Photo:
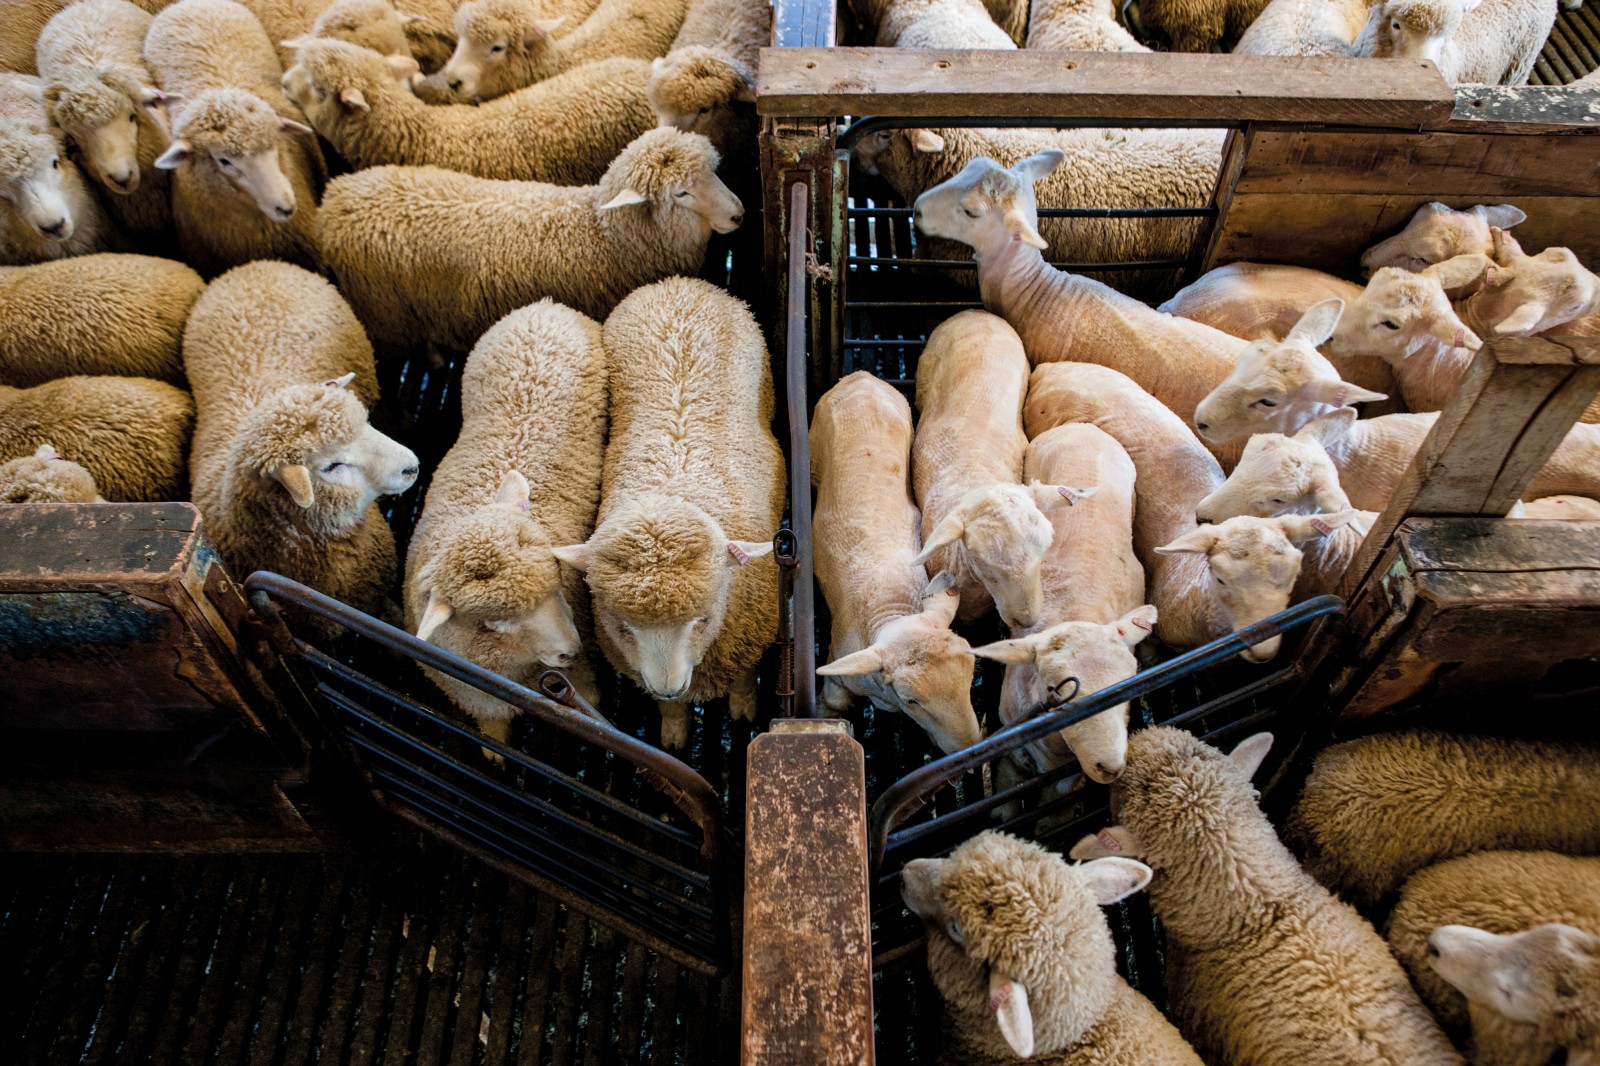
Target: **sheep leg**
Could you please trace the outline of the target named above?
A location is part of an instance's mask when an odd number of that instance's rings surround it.
[[[852,705],[852,698],[850,692],[839,682],[830,676],[824,681],[821,698],[825,708],[833,714],[842,716],[848,712]]]
[[[729,695],[730,716],[735,719],[755,720],[757,709],[757,674],[752,670],[736,678]]]
[[[487,737],[509,747],[512,719],[511,715],[502,717],[480,718],[476,721],[480,731]],[[487,760],[498,766],[504,766],[504,757],[484,746],[481,750]]]
[[[688,745],[690,703],[682,701],[662,701],[658,704],[662,718],[661,729],[661,739],[662,747],[668,749],[681,749]]]

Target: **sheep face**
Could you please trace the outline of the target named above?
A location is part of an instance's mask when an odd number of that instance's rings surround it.
[[[1333,356],[1376,356],[1395,363],[1425,348],[1481,348],[1481,340],[1463,324],[1451,304],[1445,290],[1470,286],[1494,267],[1486,256],[1473,254],[1456,257],[1416,274],[1397,268],[1382,268],[1373,273],[1363,293],[1347,307],[1323,350]]]
[[[963,1043],[999,1061],[1052,1053],[1079,1041],[1109,1008],[1116,985],[1114,950],[1108,926],[1098,908],[1119,901],[1147,885],[1152,875],[1149,867],[1132,859],[1111,857],[1072,866],[1037,844],[988,830],[961,845],[946,859],[913,859],[902,871],[901,892],[906,905],[925,922],[929,968]]]
[[[1497,227],[1491,231],[1495,249],[1494,257],[1507,276],[1502,282],[1475,293],[1469,301],[1480,322],[1492,323],[1495,336],[1528,336],[1549,331],[1600,309],[1600,278],[1586,269],[1568,248],[1550,247],[1534,256],[1526,255],[1514,237]]]
[[[647,88],[647,97],[661,127],[701,134],[713,139],[723,135],[725,125],[737,119],[732,115],[736,103],[754,103],[749,72],[724,53],[704,46],[689,46],[674,51],[668,56],[655,58]]]
[[[550,76],[559,70],[553,35],[566,18],[540,19],[525,0],[470,0],[456,10],[454,22],[458,45],[439,75],[456,100],[467,101],[492,98]]]
[[[1437,201],[1420,206],[1401,232],[1369,248],[1361,258],[1361,266],[1367,275],[1381,268],[1391,266],[1415,272],[1460,255],[1473,253],[1488,254],[1492,251],[1489,227],[1511,228],[1526,218],[1525,212],[1511,205],[1479,205],[1463,210],[1457,210]],[[1373,17],[1379,17],[1380,4]]]
[[[1331,415],[1312,421],[1292,438],[1277,434],[1256,434],[1249,439],[1240,460],[1224,484],[1197,504],[1196,519],[1203,523],[1222,522],[1241,515],[1268,518],[1286,514],[1312,514],[1350,509],[1351,503],[1340,485],[1338,472],[1318,437],[1327,420],[1346,417],[1353,422],[1355,411],[1343,407]]]
[[[1310,307],[1282,342],[1269,339],[1252,342],[1239,353],[1234,370],[1198,404],[1194,417],[1196,429],[1205,440],[1216,444],[1259,432],[1289,432],[1321,412],[1324,406],[1339,407],[1349,403],[1385,399],[1383,395],[1341,381],[1332,364],[1316,348],[1331,336],[1342,312],[1343,302],[1333,298]]]
[[[204,91],[187,104],[176,121],[172,144],[153,164],[158,168],[172,170],[185,166],[208,167],[243,195],[251,199],[268,219],[282,224],[294,216],[297,206],[295,191],[280,162],[280,148],[285,134],[311,134],[310,127],[278,115],[260,98],[238,89]]]
[[[155,109],[166,96],[158,90],[138,84],[134,79],[108,70],[73,70],[44,87],[44,104],[52,122],[79,148],[91,173],[98,182],[115,194],[128,195],[138,190],[140,178],[138,157],[140,136],[167,138]]]
[[[1480,1015],[1536,1027],[1534,1032],[1518,1031],[1519,1044],[1529,1041],[1549,1043],[1536,1057],[1523,1055],[1519,1046],[1516,1061],[1545,1061],[1550,1054],[1565,1046],[1569,1052],[1592,1051],[1600,1040],[1600,938],[1565,924],[1547,923],[1510,935],[1499,935],[1464,925],[1446,925],[1434,930],[1426,945],[1430,966],[1467,998],[1472,1009],[1476,1041],[1481,1045],[1486,1034],[1480,1030]],[[1567,1057],[1568,1062],[1595,1061],[1581,1055]],[[1506,1061],[1491,1055],[1485,1061]]]
[[[1475,6],[1480,0],[1388,0],[1376,8],[1368,17],[1378,20],[1375,57],[1385,58],[1427,60],[1439,64],[1443,58],[1445,47],[1459,28],[1465,12]]]
[[[1066,156],[1055,148],[1031,155],[1008,170],[986,156],[974,159],[955,176],[919,195],[913,209],[916,226],[929,236],[955,239],[973,247],[979,258],[998,253],[1018,243],[1042,250],[1048,245],[1037,232],[1037,208],[1032,185],[1055,169]]]
[[[344,122],[363,120],[372,111],[368,97],[396,85],[408,86],[420,70],[417,61],[408,54],[381,54],[345,41],[316,38],[300,38],[290,43],[297,45],[296,60],[281,76],[280,85],[285,95],[303,111],[315,129],[329,135]]]
[[[0,198],[10,203],[18,216],[48,242],[63,242],[71,238],[75,229],[75,222],[64,194],[59,146],[51,136],[32,133],[15,124],[0,121]]]
[[[686,224],[696,227],[702,235],[734,232],[743,221],[743,205],[737,196],[716,176],[720,158],[706,137],[671,128],[656,128],[636,137],[608,168],[597,187],[597,206],[604,226],[610,212],[629,210],[642,204],[661,227],[671,230]]]
[[[1241,629],[1287,608],[1304,557],[1297,546],[1325,536],[1356,518],[1357,511],[1347,510],[1332,514],[1310,516],[1286,515],[1273,518],[1235,517],[1215,525],[1203,526],[1183,535],[1172,543],[1155,549],[1161,555],[1196,553],[1206,556],[1211,592],[1233,630]],[[1282,638],[1275,636],[1243,650],[1242,657],[1251,662],[1267,662],[1276,655]]]
[[[416,21],[420,16],[402,16],[388,0],[338,0],[318,16],[311,29],[310,37],[339,40],[374,51],[384,56],[411,57],[410,47],[403,26],[409,21]]]
[[[966,641],[949,630],[959,604],[959,593],[949,572],[940,572],[924,590],[921,613],[897,618],[875,632],[873,645],[816,669],[821,676],[852,676],[875,675],[874,697],[917,722],[946,754],[956,752],[977,742],[983,736],[969,698],[976,659]]]
[[[1519,501],[1508,514],[1509,518],[1557,520],[1578,520],[1593,521],[1600,520],[1600,500],[1570,495],[1556,495],[1525,502]]]
[[[853,160],[867,174],[880,175],[883,162],[891,156],[909,158],[912,153],[939,154],[945,150],[945,139],[932,129],[915,128],[876,131],[861,139],[853,149]]]
[[[1157,616],[1156,608],[1146,604],[1107,625],[1071,620],[1031,635],[974,649],[975,655],[1017,665],[1032,664],[1037,674],[1036,692],[1042,690],[1043,699],[1054,702],[1065,697],[1081,698],[1134,676],[1138,664],[1131,650],[1151,632]],[[1124,703],[1064,729],[1061,734],[1084,770],[1093,780],[1104,784],[1116,778],[1124,769],[1127,741],[1128,704]],[[1078,683],[1069,688],[1069,679]]]
[[[43,444],[32,455],[0,464],[0,503],[104,503],[91,473],[79,464],[63,459],[50,444]]]

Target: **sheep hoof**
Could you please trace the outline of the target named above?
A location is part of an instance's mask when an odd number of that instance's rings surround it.
[[[680,702],[660,704],[662,717],[661,732],[661,741],[663,748],[677,750],[687,746],[689,730],[689,704]]]
[[[488,748],[485,747],[480,749],[486,760],[498,767],[504,767],[505,763],[504,757]]]

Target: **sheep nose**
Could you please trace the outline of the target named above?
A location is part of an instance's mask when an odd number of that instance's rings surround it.
[[[743,212],[731,216],[731,222],[736,225],[741,224],[744,217]]]
[[[42,232],[54,236],[61,236],[67,227],[67,220],[63,218],[50,225],[41,227]]]
[[[418,476],[420,469],[419,465],[411,465],[402,469],[401,476],[406,479],[413,480]]]
[[[447,82],[448,87],[452,92],[459,91],[463,83],[461,79],[457,78],[458,79],[452,79]]]
[[[1196,522],[1199,524],[1213,524],[1213,518],[1207,515],[1196,513]]]
[[[1197,422],[1195,427],[1199,430],[1203,432],[1209,429],[1209,425],[1207,423],[1203,423]]]
[[[134,176],[132,170],[121,174],[110,175],[110,179],[115,186],[126,189],[132,181]]]

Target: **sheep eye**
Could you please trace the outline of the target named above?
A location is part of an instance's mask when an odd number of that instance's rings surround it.
[[[1398,331],[1401,327],[1396,323],[1389,320],[1385,320],[1380,324],[1385,328],[1392,331]]]
[[[954,918],[950,918],[947,924],[947,930],[950,937],[956,944],[964,946],[964,934],[958,920]]]
[[[698,113],[702,115],[707,114],[711,109],[709,105],[700,108]]]
[[[964,212],[970,219],[976,219],[980,216],[976,210],[968,208],[964,208]]]
[[[1226,582],[1219,576],[1212,574],[1213,578],[1216,582],[1220,586],[1226,587]]]
[[[59,160],[57,157],[53,157],[51,163],[52,169],[59,170]]]
[[[681,199],[687,198],[690,194],[690,190],[682,190],[674,193],[674,198]]]
[[[136,123],[137,119],[136,114],[130,111],[128,115],[128,121],[131,123]]]
[[[1272,408],[1277,406],[1277,402],[1267,398],[1262,398],[1257,401],[1262,407]]]
[[[222,167],[231,169],[233,167],[233,163],[229,158],[217,157],[217,163]]]
[[[1280,505],[1283,505],[1287,502],[1284,500],[1275,498],[1271,500],[1272,503]]]
[[[346,464],[340,461],[332,461],[321,468],[321,473],[330,473]]]

